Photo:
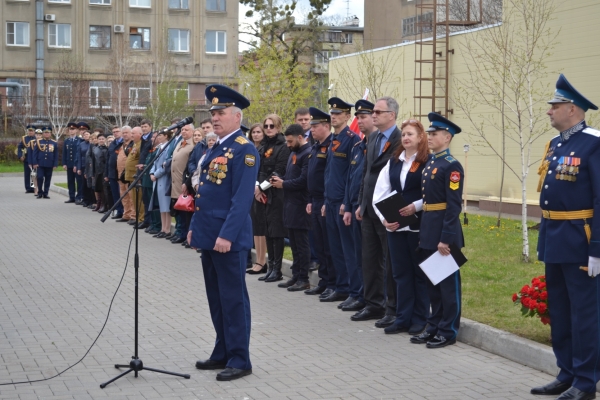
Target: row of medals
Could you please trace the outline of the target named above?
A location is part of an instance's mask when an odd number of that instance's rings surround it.
[[[575,175],[579,173],[579,167],[571,165],[571,166],[564,164],[559,164],[556,168],[556,176],[555,176],[557,180],[564,180],[574,182],[578,179]]]
[[[229,149],[222,157],[217,157],[211,161],[206,179],[218,185],[220,185],[225,177],[228,170],[227,165],[227,160],[233,158],[233,155]]]

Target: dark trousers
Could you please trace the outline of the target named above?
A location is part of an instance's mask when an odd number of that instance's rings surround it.
[[[31,185],[31,169],[27,161],[23,162],[24,168],[24,180],[25,188],[26,192],[32,192],[35,190],[34,189]]]
[[[75,172],[74,174],[75,178],[76,186],[76,192],[75,199],[78,200],[83,200],[84,196],[84,180],[83,176]]]
[[[308,230],[304,229],[294,229],[288,228],[288,235],[293,257],[292,272],[292,276],[294,280],[305,282],[308,282],[308,272],[310,260],[310,249],[308,235]]]
[[[75,200],[76,198],[76,181],[77,183],[76,177],[78,176],[76,172],[73,172],[73,168],[71,167],[67,167],[67,179],[68,191],[69,199],[71,200]]]
[[[247,370],[252,368],[249,355],[249,349],[251,326],[251,314],[249,298],[245,280],[246,261],[248,250],[220,253],[211,249],[202,249],[202,266],[208,302],[212,320],[216,333],[216,340],[210,359],[219,362],[226,362],[227,367]]]
[[[319,261],[316,253],[315,245],[314,240],[315,242],[314,236],[313,229],[309,229],[308,234],[309,241],[311,256],[310,261],[313,262],[317,262]]]
[[[357,269],[360,281],[360,287],[359,294],[355,298],[359,301],[364,302],[364,285],[362,267],[362,230],[361,221],[356,220],[356,215],[355,213],[359,205],[353,207],[351,211],[352,216],[350,228],[351,230],[353,242],[352,244],[354,253],[358,268]]]
[[[189,212],[181,211],[176,211],[176,227],[177,237],[186,239],[188,234],[189,226],[193,213]],[[179,230],[177,230],[177,225],[179,225]]]
[[[590,278],[586,272],[578,269],[581,263],[573,264],[558,264],[546,263],[546,278],[551,328],[552,347],[557,359],[557,366],[561,369],[557,378],[560,382],[568,383],[582,391],[591,393],[596,391],[596,382],[600,377],[599,323],[600,299],[600,277]]]
[[[146,221],[151,224],[153,223],[152,218],[152,214],[149,208],[153,190],[152,191],[152,187],[142,187],[142,199],[144,206],[144,221]],[[185,234],[187,235],[187,231]],[[188,226],[189,228],[189,223]]]
[[[117,179],[109,178],[110,187],[113,199],[115,202],[120,198],[120,194],[119,183]],[[116,208],[115,209],[117,212],[117,216],[122,216],[124,212],[122,203],[119,201]]]
[[[392,266],[393,275],[396,286],[397,302],[396,300],[397,307],[395,324],[404,327],[409,327],[415,325],[425,326],[430,315],[430,306],[427,283],[428,279],[427,277],[419,266],[421,260],[417,254],[417,250],[419,243],[419,232],[401,231],[403,232],[388,232],[388,243]]]
[[[37,171],[38,195],[42,194],[44,196],[48,196],[53,171],[53,167],[44,167],[38,166]]]
[[[351,228],[343,223],[343,216],[338,213],[342,203],[338,203],[326,201],[326,214],[327,230],[332,257],[337,275],[335,292],[346,294],[354,298],[360,298],[362,287],[362,280],[358,271],[358,265],[353,247],[353,241]]]
[[[84,188],[83,193],[83,198],[84,202],[90,205],[96,203],[96,201],[94,189],[91,184],[90,179],[84,178],[83,177],[84,182],[83,184]],[[81,174],[84,174],[83,170]]]
[[[427,322],[428,322],[427,332],[432,333],[442,336],[449,340],[455,339],[458,333],[460,322],[462,308],[461,303],[461,280],[460,269],[434,286],[427,278],[428,292],[431,304],[431,315]],[[422,249],[421,251],[422,261],[437,251]]]
[[[320,265],[318,271],[318,275],[320,280],[317,286],[335,290],[336,285],[336,275],[331,256],[326,224],[326,218],[321,216],[321,209],[324,203],[324,200],[314,200],[311,206],[311,220],[315,242],[315,248]]]
[[[159,209],[158,209],[151,211],[152,215],[151,220],[152,220],[151,225],[151,229],[161,231],[162,229],[162,224],[161,217]],[[188,226],[189,228],[189,223]]]
[[[387,231],[379,219],[376,215],[371,216],[367,210],[365,210],[362,222],[362,267],[364,283],[364,298],[368,307],[379,310],[385,310],[386,315],[396,316],[396,287],[392,273],[387,241]]]

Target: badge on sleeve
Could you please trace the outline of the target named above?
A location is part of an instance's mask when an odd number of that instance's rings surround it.
[[[459,189],[460,181],[460,172],[456,171],[452,171],[450,177],[450,183],[449,185],[450,189],[455,190]]]
[[[255,164],[255,156],[250,154],[246,154],[248,155],[245,155],[245,164],[250,167],[253,167]]]

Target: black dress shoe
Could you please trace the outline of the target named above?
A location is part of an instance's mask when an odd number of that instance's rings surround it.
[[[246,370],[234,368],[227,367],[221,372],[217,374],[216,379],[219,381],[229,381],[241,378],[248,375],[253,374],[251,369]]]
[[[168,240],[170,240],[174,238],[175,236],[174,234],[170,233],[168,234],[164,237],[164,238]]]
[[[337,308],[340,309],[341,309],[345,306],[354,302],[355,300],[354,298],[350,297],[348,297],[348,298],[339,304],[338,304]]]
[[[435,333],[430,333],[426,331],[425,331],[420,334],[416,336],[414,336],[410,338],[410,342],[414,344],[425,344],[431,340],[435,337]]]
[[[386,315],[375,323],[375,327],[380,328],[384,328],[389,326],[393,324],[396,318],[395,316],[390,315]]]
[[[178,238],[172,241],[170,241],[174,244],[179,244],[185,242],[185,238]]]
[[[26,190],[25,194],[26,192],[26,194],[31,193],[35,193],[35,191],[33,190]]]
[[[354,321],[364,321],[368,320],[379,319],[378,320],[385,316],[385,312],[382,310],[374,310],[370,308],[366,307],[357,313],[351,316],[351,320]]]
[[[127,222],[129,225],[137,225],[137,223],[135,219],[132,219]]]
[[[342,311],[359,311],[365,308],[366,304],[365,302],[355,300],[355,301],[347,305],[342,307]]]
[[[112,216],[111,219],[122,219],[122,215],[115,215],[117,216]]]
[[[314,261],[309,264],[309,272],[312,271],[318,270],[318,269],[320,266],[321,265],[317,262]]]
[[[263,265],[261,269],[257,271],[255,270],[250,269],[245,272],[248,274],[253,275],[258,274],[262,274],[267,272],[267,266],[265,265]],[[259,265],[261,264],[257,264],[255,265]]]
[[[276,270],[274,269],[270,275],[263,281],[266,282],[273,282],[278,281],[283,279],[283,276],[280,270]]]
[[[325,287],[317,286],[316,287],[309,289],[305,290],[304,293],[304,294],[309,295],[321,295],[326,289]]]
[[[180,244],[185,247],[187,244],[188,246],[187,240],[186,240],[182,243]]]
[[[89,204],[83,201],[79,204],[83,207],[86,208],[87,208]]]
[[[39,195],[35,196],[37,199],[41,199],[42,198],[42,194],[37,194]]]
[[[81,205],[82,204],[82,200],[76,200],[75,203],[77,205]]]
[[[226,367],[226,362],[224,361],[222,362],[209,359],[207,360],[201,361],[197,361],[196,364],[196,368],[199,369],[204,370],[225,369]]]
[[[270,269],[270,271],[267,267],[267,271],[265,275],[257,279],[260,281],[264,281],[274,272],[273,269]]]
[[[146,232],[151,235],[155,235],[161,232],[161,231],[156,229],[152,229]]]
[[[293,279],[290,279],[285,282],[280,283],[279,282],[278,287],[283,288],[287,288],[292,286],[298,281],[296,280],[292,278]]]
[[[164,238],[166,235],[167,234],[163,232],[159,232],[159,233],[153,236],[153,237],[158,238]]]
[[[424,325],[412,324],[407,332],[411,335],[418,335],[423,332],[426,326]]]
[[[152,229],[152,228],[153,227],[149,226],[145,228],[144,231],[145,233],[149,233]]]
[[[450,340],[440,335],[436,335],[434,338],[427,342],[426,347],[429,348],[440,348],[448,346],[456,343],[456,339],[452,339]]]
[[[119,218],[121,219],[117,219],[116,222],[129,222],[129,220],[124,218]]]
[[[70,199],[66,201],[63,202],[66,203],[75,203],[75,200],[74,199]]]
[[[335,292],[329,296],[322,298],[320,298],[320,302],[332,302],[343,301],[347,299],[349,295],[348,294],[344,294],[337,292]]]
[[[288,291],[293,292],[299,291],[303,291],[307,289],[310,289],[310,285],[309,282],[301,281],[297,281],[294,285],[287,288]]]
[[[329,289],[324,290],[319,296],[320,300],[322,298],[325,298],[329,296],[335,292],[333,291],[335,290],[327,288]]]
[[[584,392],[574,387],[570,387],[570,388],[561,394],[556,400],[587,400],[596,398],[596,394],[592,392],[593,393]]]
[[[139,229],[145,229],[149,227],[150,227],[150,223],[146,221],[144,221],[138,224],[138,226]]]
[[[409,331],[409,327],[399,325],[394,323],[392,325],[385,327],[384,332],[386,334],[395,334],[407,332]]]
[[[43,198],[46,199],[50,199],[49,195],[43,195]]]
[[[564,383],[556,379],[551,382],[543,386],[535,387],[531,389],[530,393],[536,395],[557,395],[561,394],[566,391],[571,387],[571,383]]]

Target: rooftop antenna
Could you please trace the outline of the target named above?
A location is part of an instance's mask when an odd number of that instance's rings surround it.
[[[346,0],[346,12],[347,10],[346,17],[349,18],[350,16],[350,0]]]

